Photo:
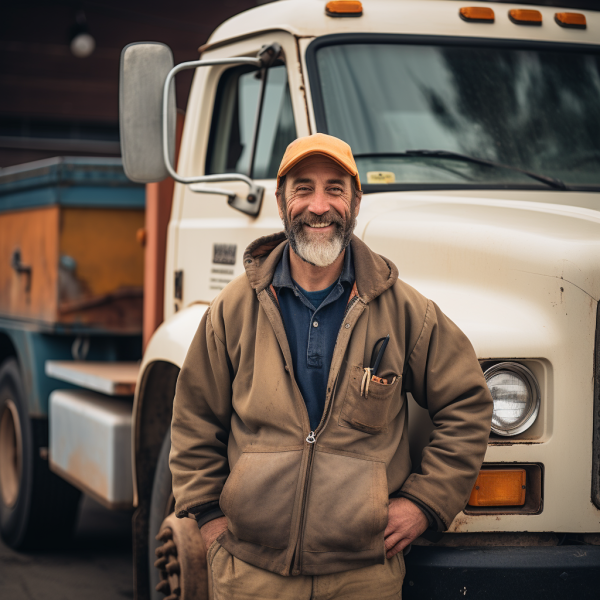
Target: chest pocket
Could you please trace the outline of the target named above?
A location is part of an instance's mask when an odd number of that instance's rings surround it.
[[[401,392],[401,376],[389,377],[385,380],[375,377],[371,377],[369,372],[365,377],[365,371],[362,366],[353,366],[350,372],[349,383],[339,419],[339,425],[356,429],[371,434],[378,434],[386,431],[389,423],[399,412],[403,403]]]

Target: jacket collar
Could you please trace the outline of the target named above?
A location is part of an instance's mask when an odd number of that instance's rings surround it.
[[[351,239],[352,256],[353,260],[358,294],[363,301],[367,303],[380,295],[394,284],[398,277],[398,270],[392,262],[374,252],[354,234]],[[244,254],[244,265],[250,285],[259,293],[269,286],[272,282],[276,268],[282,257],[288,239],[283,231],[256,240],[249,245]]]

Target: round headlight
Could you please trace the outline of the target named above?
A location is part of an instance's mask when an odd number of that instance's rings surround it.
[[[492,396],[494,405],[491,430],[495,433],[502,436],[512,436],[522,433],[530,427],[538,416],[540,404],[540,392],[538,384],[532,372],[521,364],[508,362],[502,362],[491,367],[483,373]]]

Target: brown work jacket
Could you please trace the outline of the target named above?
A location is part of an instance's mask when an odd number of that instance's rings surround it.
[[[253,242],[244,253],[245,274],[235,279],[217,297],[206,312],[189,349],[178,380],[173,412],[170,464],[178,517],[193,514],[199,506],[218,500],[229,526],[218,540],[234,557],[281,575],[326,574],[382,563],[390,493],[398,492],[430,508],[445,529],[466,503],[487,448],[493,402],[471,343],[458,327],[432,302],[398,278],[397,267],[353,236],[351,243],[356,279],[338,335],[331,363],[323,418],[312,440],[307,410],[294,376],[292,360],[283,322],[271,281],[287,240],[282,232]],[[407,392],[430,413],[435,429],[423,453],[419,473],[412,472],[407,435]],[[389,333],[390,339],[378,373],[380,380],[365,381],[374,342]]]

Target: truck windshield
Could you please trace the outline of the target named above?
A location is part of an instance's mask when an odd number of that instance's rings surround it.
[[[346,43],[317,47],[311,81],[313,86],[318,129],[346,140],[354,152],[361,179],[366,184],[449,184],[461,186],[537,187],[544,184],[518,171],[501,167],[511,166],[562,181],[571,189],[594,189],[600,186],[600,53],[585,49],[561,49],[557,44],[528,48],[510,46],[434,45],[396,43]],[[499,163],[496,167],[458,158],[437,151],[452,152]],[[416,150],[427,150],[435,152],[410,152]]]

